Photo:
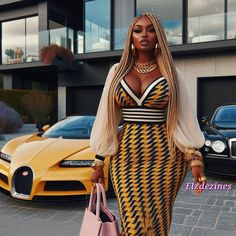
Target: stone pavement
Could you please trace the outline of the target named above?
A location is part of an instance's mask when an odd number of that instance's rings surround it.
[[[231,190],[206,190],[199,196],[194,195],[192,190],[186,190],[187,182],[191,182],[192,180],[191,174],[188,172],[184,182],[175,202],[174,206],[172,223],[170,232],[169,236],[181,235],[182,236],[225,236],[236,236],[236,181],[231,179],[223,178],[212,176],[207,176],[208,183],[229,184],[233,185]]]
[[[199,196],[195,196],[192,191],[185,189],[188,182],[192,181],[190,173],[188,173],[175,202],[171,228],[169,236],[231,236],[236,236],[236,180],[224,179],[218,177],[208,176],[208,183],[223,183],[232,184],[232,190],[206,190]],[[21,201],[10,198],[0,193],[0,236],[74,236],[79,235],[79,231],[87,201],[83,200],[67,202],[33,202]],[[118,216],[117,202],[116,199],[108,199],[109,208]]]

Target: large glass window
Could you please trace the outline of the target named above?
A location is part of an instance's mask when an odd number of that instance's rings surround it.
[[[50,32],[49,36],[50,40],[50,44],[56,44],[60,46],[62,46],[69,49],[73,52],[74,52],[74,30],[67,27],[66,26],[66,18],[64,15],[60,14],[59,13],[52,10],[49,10],[49,28]]]
[[[18,63],[36,61],[38,60],[38,16],[34,16],[36,17],[31,17],[24,19],[17,20],[5,22],[2,23],[2,63],[5,64]]]
[[[195,43],[200,42],[220,40],[224,39],[224,0],[214,0],[210,1],[202,0],[189,0],[188,3],[188,43]]]
[[[228,0],[228,17],[227,32],[228,30],[227,34],[227,38],[230,39],[235,39],[236,37],[236,23],[235,25],[236,19],[236,1],[234,0]]]
[[[166,33],[167,39],[169,44],[173,45],[174,44],[182,44],[182,24],[183,26],[182,19],[182,0],[158,0],[160,1],[154,0],[136,0],[137,8],[137,15],[144,14],[142,13],[149,12],[155,15],[159,18],[162,23]]]
[[[18,20],[7,22],[2,23],[2,62],[3,64],[24,62],[23,61],[25,54],[25,19],[22,19]]]
[[[117,1],[114,1],[114,7],[116,11],[115,12],[113,25],[114,29],[113,28],[114,38],[114,49],[123,49],[128,30],[128,27],[131,21],[135,14],[134,3],[134,1],[132,0],[121,0]]]
[[[38,49],[39,51],[38,44],[38,30],[39,32],[38,25],[38,17],[32,17],[26,19],[26,62],[38,61]]]
[[[90,1],[85,1],[85,7],[84,5],[85,11],[85,52],[89,52],[104,51],[110,50],[110,21],[111,23],[110,11],[111,7],[110,6],[110,0],[88,0]]]

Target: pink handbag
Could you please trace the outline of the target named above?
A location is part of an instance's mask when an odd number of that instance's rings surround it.
[[[80,236],[119,236],[119,231],[117,219],[115,215],[107,208],[107,204],[105,192],[103,185],[99,183],[96,183],[96,187],[97,193],[96,195],[93,194],[94,190],[94,186],[91,191],[89,204],[88,208],[86,208],[82,224],[80,231]],[[101,203],[101,193],[103,201]]]

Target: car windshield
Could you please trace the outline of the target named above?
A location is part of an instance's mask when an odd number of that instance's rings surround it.
[[[212,123],[219,127],[226,128],[236,128],[236,106],[230,106],[226,107],[223,107],[217,110],[214,116],[213,117]]]
[[[52,138],[56,138],[61,137],[65,139],[89,139],[90,137],[92,127],[95,120],[95,116],[72,116],[60,121],[47,130],[42,136],[43,137]]]

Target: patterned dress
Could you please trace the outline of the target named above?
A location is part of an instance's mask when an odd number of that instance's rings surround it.
[[[110,172],[114,189],[117,196],[122,226],[122,231],[121,235],[132,236],[167,236],[169,231],[172,217],[172,210],[175,198],[186,174],[186,163],[177,147],[173,151],[167,137],[166,118],[166,114],[169,98],[169,91],[167,82],[164,77],[160,77],[151,82],[140,98],[135,94],[123,78],[117,88],[115,95],[115,100],[121,109],[124,122],[122,129],[118,137],[119,145],[117,153],[111,157]],[[176,159],[172,158],[174,154]]]

